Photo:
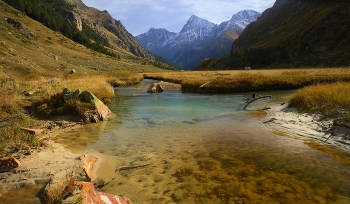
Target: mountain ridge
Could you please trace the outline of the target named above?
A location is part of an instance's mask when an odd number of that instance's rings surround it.
[[[333,67],[337,66],[346,67],[350,66],[350,8],[347,1],[343,0],[329,1],[331,0],[318,1],[278,0],[277,0],[274,6],[264,11],[259,19],[247,26],[242,34],[232,45],[230,55],[219,59],[213,59],[204,61],[195,68],[198,69],[241,69],[247,66],[255,68],[267,68],[280,67],[284,68],[305,67]]]
[[[152,53],[161,56],[186,69],[190,69],[194,67],[202,60],[207,57],[218,57],[229,53],[233,41],[238,38],[239,34],[244,30],[245,26],[254,21],[260,16],[260,13],[252,10],[243,10],[232,16],[230,20],[223,22],[219,25],[213,23],[207,20],[194,15],[190,17],[179,33],[170,32],[163,28],[158,29],[152,28],[147,32],[139,35],[135,37],[141,44],[145,48]]]
[[[89,26],[109,39],[112,45],[128,51],[134,54],[134,55],[153,60],[156,58],[146,51],[130,33],[128,32],[120,21],[115,19],[105,10],[101,11],[95,8],[86,6],[81,0],[64,0],[67,2],[76,6],[77,11],[85,21],[86,20],[89,22]]]

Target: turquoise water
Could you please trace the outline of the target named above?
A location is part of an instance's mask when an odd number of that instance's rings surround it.
[[[335,160],[332,155],[311,148],[302,141],[279,135],[268,129],[260,122],[263,113],[255,110],[262,107],[287,101],[293,91],[258,93],[262,95],[271,94],[276,98],[257,101],[249,106],[247,110],[242,110],[245,104],[246,94],[205,94],[183,93],[179,91],[168,91],[152,94],[146,92],[150,80],[145,80],[140,84],[128,87],[117,88],[115,101],[110,107],[114,115],[106,122],[86,126],[78,131],[73,131],[61,136],[58,141],[74,152],[95,154],[102,158],[96,183],[106,184],[98,190],[129,197],[135,203],[213,203],[350,203],[350,172],[346,172],[349,167]],[[133,167],[124,169],[120,167]]]

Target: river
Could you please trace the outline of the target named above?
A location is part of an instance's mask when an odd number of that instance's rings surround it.
[[[266,128],[261,122],[264,112],[252,110],[262,107],[287,101],[294,91],[276,91],[256,94],[272,94],[274,99],[262,99],[251,104],[247,110],[242,110],[247,95],[243,93],[235,94],[201,94],[172,91],[150,94],[146,92],[146,86],[154,81],[145,80],[137,85],[115,89],[116,97],[110,108],[114,114],[109,121],[86,126],[77,132],[73,131],[60,136],[57,141],[63,144],[71,151],[77,153],[95,154],[103,158],[103,164],[99,165],[100,183],[110,182],[97,190],[129,197],[134,204],[161,203],[350,203],[350,167],[334,159],[333,155],[311,148],[303,141],[280,135]],[[121,167],[134,167],[141,166],[137,168],[115,170]]]

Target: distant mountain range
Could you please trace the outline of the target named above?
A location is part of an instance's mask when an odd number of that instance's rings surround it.
[[[136,40],[147,50],[154,54],[158,55],[167,59],[185,69],[192,69],[205,58],[214,58],[229,54],[233,42],[243,31],[247,25],[257,20],[257,19],[261,14],[258,12],[250,10],[243,10],[232,16],[232,18],[228,21],[223,22],[219,25],[212,23],[207,20],[198,17],[194,15],[192,15],[179,33],[170,32],[163,28],[155,29],[157,28],[152,28],[146,33],[136,36]]]
[[[306,1],[294,0],[277,0],[272,8],[265,10],[257,21],[248,25],[240,37],[233,43],[230,56],[223,57],[220,59],[208,59],[199,64],[196,69],[206,70],[211,69],[241,69],[247,66],[254,68],[295,67],[333,67],[337,66],[346,67],[350,66],[350,12],[349,1],[343,0]]]

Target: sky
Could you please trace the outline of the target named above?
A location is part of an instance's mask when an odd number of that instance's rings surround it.
[[[147,32],[151,28],[164,28],[169,31],[179,33],[189,18],[194,15],[207,20],[213,23],[218,24],[231,19],[232,15],[242,10],[254,10],[261,13],[268,8],[272,7],[276,0],[82,0],[86,6],[93,7],[101,10],[107,10],[111,15],[114,18],[121,21],[125,28],[134,36]]]

